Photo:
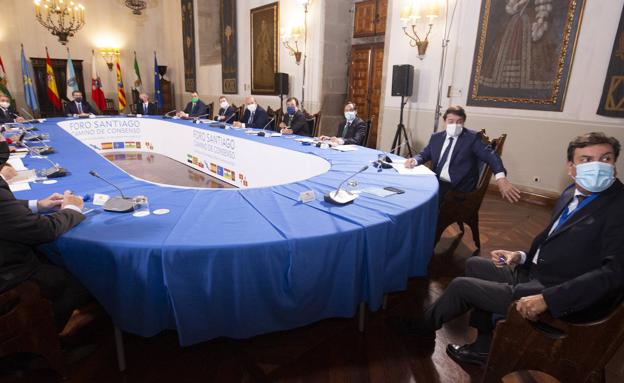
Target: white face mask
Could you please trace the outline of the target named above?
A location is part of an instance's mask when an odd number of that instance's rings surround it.
[[[224,109],[228,109],[227,108],[229,105],[227,101],[223,101],[220,103],[220,107]]]
[[[451,137],[456,137],[460,135],[462,131],[463,127],[463,124],[459,124],[451,123],[446,125],[446,130],[447,134]]]
[[[256,112],[257,104],[249,104],[248,106],[247,104],[247,109],[252,113]]]
[[[354,111],[348,111],[344,112],[345,119],[349,122],[355,121],[354,120],[356,116],[356,112]]]
[[[0,107],[5,108],[3,109],[8,109],[10,107],[10,103],[8,102],[0,102]]]

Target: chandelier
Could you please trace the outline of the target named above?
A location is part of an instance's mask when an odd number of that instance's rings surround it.
[[[68,37],[72,37],[85,23],[85,17],[84,19],[85,10],[84,6],[73,1],[61,0],[35,0],[35,6],[36,18],[46,29],[50,30],[51,34],[57,36],[61,44],[66,45],[68,41]]]
[[[146,1],[140,0],[125,0],[125,5],[129,8],[133,10],[133,14],[137,15],[141,15],[141,11],[146,9],[147,3],[146,5]]]

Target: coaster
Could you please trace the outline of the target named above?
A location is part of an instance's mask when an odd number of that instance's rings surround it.
[[[168,209],[164,209],[158,209],[153,211],[154,214],[157,215],[164,215],[169,213],[171,211]]]
[[[44,184],[49,185],[54,184],[55,184],[59,181],[55,180],[49,179],[51,180],[46,180],[41,183]]]
[[[148,211],[140,211],[133,213],[133,216],[136,217],[144,217],[150,215],[150,212]]]

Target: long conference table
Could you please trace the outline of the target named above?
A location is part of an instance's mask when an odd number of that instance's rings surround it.
[[[379,152],[361,147],[349,153],[303,145],[292,136],[260,137],[247,134],[245,130],[225,129],[187,121],[156,118],[100,117],[93,119],[50,119],[36,126],[47,134],[57,152],[47,157],[72,172],[52,185],[33,182],[31,190],[15,193],[17,198],[34,199],[68,189],[79,195],[99,193],[118,195],[114,188],[88,174],[92,169],[121,188],[126,195],[147,195],[151,209],[170,209],[170,214],[141,217],[103,211],[98,207],[79,225],[43,248],[52,261],[63,265],[87,287],[121,330],[147,337],[175,328],[183,347],[222,336],[240,338],[299,327],[329,317],[352,317],[362,301],[373,310],[379,309],[386,293],[406,289],[409,277],[424,276],[434,247],[438,183],[433,175],[400,175],[393,169],[370,168],[356,177],[360,188],[395,186],[406,193],[384,197],[363,193],[351,205],[337,206],[325,202],[322,195],[333,190],[347,177],[377,158]],[[236,186],[231,189],[201,189],[151,183],[126,173],[102,156],[117,151],[139,151],[159,153]],[[38,169],[50,167],[46,160],[27,157],[23,160],[27,167]],[[300,192],[314,190],[316,199],[306,203],[299,201]]]

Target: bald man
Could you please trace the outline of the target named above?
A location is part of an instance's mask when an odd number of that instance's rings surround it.
[[[241,120],[234,122],[233,126],[238,127],[262,129],[267,128],[266,124],[270,121],[267,113],[265,109],[258,105],[254,97],[248,95],[245,99],[246,108]]]

